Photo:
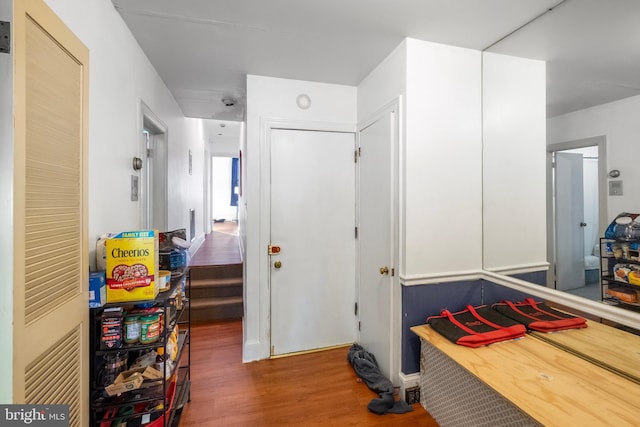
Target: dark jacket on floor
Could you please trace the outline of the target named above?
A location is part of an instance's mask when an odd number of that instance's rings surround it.
[[[353,344],[348,352],[347,359],[354,369],[357,375],[365,382],[369,389],[379,394],[380,398],[374,398],[368,405],[369,410],[379,415],[387,413],[404,413],[412,411],[414,408],[403,401],[394,401],[394,388],[392,382],[381,373],[374,355],[368,352],[361,346],[357,344]]]

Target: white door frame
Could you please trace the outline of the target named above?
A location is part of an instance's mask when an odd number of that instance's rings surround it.
[[[150,169],[148,162],[143,162],[142,170],[139,171],[140,176],[139,191],[141,207],[140,212],[141,217],[140,221],[142,228],[155,228],[159,230],[167,230],[168,220],[168,126],[140,99],[139,116],[140,159],[147,160],[146,141],[143,134],[145,128],[153,131],[156,149],[150,160],[153,164]],[[150,194],[146,190],[150,188],[151,181],[153,181],[153,191],[152,200],[153,206],[150,206],[149,199]]]
[[[270,159],[271,133],[273,129],[290,130],[300,130],[326,132],[337,132],[352,133],[356,137],[356,128],[354,124],[348,123],[322,122],[294,121],[277,119],[264,118],[260,120],[260,195],[259,251],[259,341],[258,345],[261,358],[269,358],[271,353],[270,344],[270,324],[271,296],[269,279],[270,275],[270,259],[267,251],[270,243],[271,204],[270,200],[271,188],[270,184],[271,168]]]
[[[599,218],[599,233],[602,237],[608,224],[607,199],[607,172],[606,139],[606,135],[601,135],[592,137],[550,144],[547,145],[547,259],[553,267],[555,263],[555,218],[553,204],[553,191],[554,193],[552,174],[553,174],[551,161],[553,152],[582,148],[592,146],[598,146],[598,166]],[[547,287],[555,288],[555,268],[550,268],[547,277]]]

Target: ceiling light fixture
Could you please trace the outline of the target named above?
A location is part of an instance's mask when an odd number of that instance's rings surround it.
[[[305,110],[311,107],[311,100],[309,96],[305,94],[301,94],[296,98],[296,102],[299,108]]]
[[[221,101],[227,107],[232,107],[235,105],[236,101],[236,100],[231,97],[227,96],[224,96]]]

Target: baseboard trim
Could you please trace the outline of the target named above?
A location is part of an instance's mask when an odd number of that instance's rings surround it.
[[[414,387],[419,385],[419,373],[415,373],[409,374],[400,373],[399,376],[400,385],[399,397],[401,400],[405,400],[405,393],[406,389]]]
[[[260,342],[255,341],[253,342],[246,342],[243,346],[243,363],[246,363],[260,360],[268,358],[263,356],[261,350],[260,346]]]

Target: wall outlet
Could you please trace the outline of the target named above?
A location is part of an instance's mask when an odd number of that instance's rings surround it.
[[[405,389],[405,400],[407,404],[412,404],[421,402],[420,401],[420,388],[419,386],[415,386],[410,388]]]

